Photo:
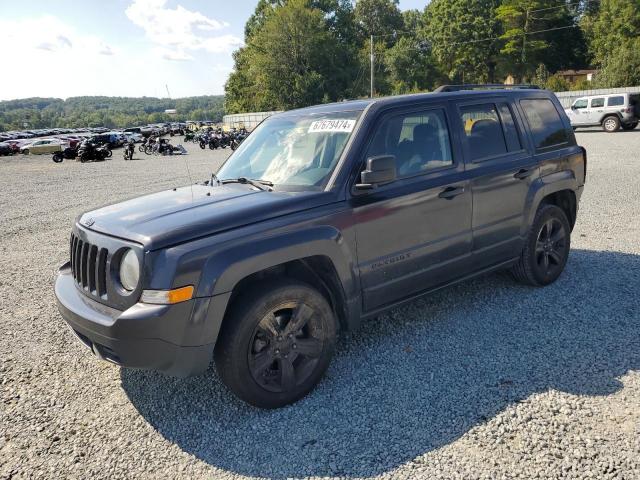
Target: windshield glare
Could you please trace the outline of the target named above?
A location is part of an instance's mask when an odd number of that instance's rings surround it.
[[[269,181],[276,185],[305,187],[311,189],[320,189],[324,187],[336,165],[362,111],[353,111],[310,115],[272,117],[264,121],[240,146],[221,168],[217,174],[219,180],[232,179],[242,177]]]

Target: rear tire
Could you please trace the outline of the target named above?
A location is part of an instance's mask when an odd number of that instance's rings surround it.
[[[308,285],[290,280],[279,280],[255,286],[236,300],[225,320],[214,354],[216,368],[223,382],[233,393],[246,402],[259,408],[278,408],[299,400],[312,390],[320,380],[327,368],[333,355],[336,338],[336,321],[334,313],[324,296]]]
[[[566,215],[562,209],[555,205],[540,205],[530,228],[518,263],[512,268],[511,273],[516,280],[527,285],[538,286],[544,286],[552,283],[560,276],[566,264],[570,249],[570,235],[571,229]]]
[[[54,153],[52,157],[53,162],[57,163],[61,163],[63,161],[63,157],[62,153]]]
[[[618,117],[614,115],[603,118],[602,127],[605,132],[611,133],[616,132],[620,127],[620,121]]]

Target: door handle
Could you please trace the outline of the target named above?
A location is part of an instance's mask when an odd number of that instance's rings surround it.
[[[439,198],[450,199],[452,199],[457,196],[462,194],[465,190],[464,187],[455,187],[451,186],[446,188],[441,192],[438,194]]]
[[[533,174],[533,170],[531,169],[522,169],[513,175],[515,179],[521,179],[521,180],[526,178]]]

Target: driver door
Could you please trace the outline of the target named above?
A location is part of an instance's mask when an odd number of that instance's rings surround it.
[[[587,99],[577,99],[571,107],[571,123],[574,125],[581,125],[588,124],[589,122],[588,102]]]
[[[471,222],[472,204],[469,183],[464,177],[464,166],[459,152],[452,147],[458,144],[451,137],[446,104],[386,114],[378,121],[364,159],[380,155],[395,155],[398,178],[392,183],[361,193],[355,191],[351,199],[356,233],[358,265],[361,280],[363,311],[368,313],[444,284],[464,274],[471,250]]]

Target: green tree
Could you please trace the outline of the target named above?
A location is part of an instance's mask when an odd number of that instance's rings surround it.
[[[554,75],[548,78],[544,86],[547,89],[555,92],[568,91],[570,88],[570,84],[562,77]]]
[[[596,74],[595,83],[598,88],[611,88],[633,86],[640,85],[640,38],[635,38],[623,43],[604,61],[602,70]]]
[[[584,16],[581,23],[587,38],[590,52],[593,56],[593,60],[596,65],[603,65],[609,56],[616,52],[619,46],[625,45],[640,36],[640,0],[601,0],[597,9],[593,9]]]
[[[524,81],[533,77],[537,66],[543,61],[551,72],[563,68],[580,68],[585,66],[587,61],[585,40],[578,23],[582,8],[579,2],[566,1],[559,4],[557,0],[503,0],[496,10],[496,17],[501,22],[503,46],[501,50],[501,59],[504,72],[514,75],[517,81]]]
[[[535,73],[534,82],[537,85],[541,87],[545,87],[550,75],[548,69],[544,63],[540,63]]]
[[[542,54],[549,46],[543,37],[531,37],[528,33],[533,31],[534,16],[532,11],[544,8],[545,1],[537,0],[505,0],[496,10],[496,17],[502,23],[503,33],[501,38],[504,42],[501,52],[504,64],[508,72],[515,76],[516,83],[521,82],[532,74],[532,65],[538,65],[542,59]]]
[[[393,44],[393,35],[404,28],[403,18],[402,14],[398,6],[399,0],[359,0],[356,5],[355,12],[355,20],[360,30],[361,34],[366,37],[373,35],[380,38],[384,38],[386,43]]]
[[[402,37],[394,46],[385,51],[384,61],[392,94],[398,94],[418,92],[432,89],[441,79],[441,75],[438,71],[430,49],[426,43],[410,37]]]
[[[290,0],[268,17],[261,29],[253,35],[247,48],[251,50],[251,67],[249,71],[255,75],[255,87],[264,94],[263,101],[257,102],[260,109],[270,108],[285,109],[298,107],[321,102],[326,93],[335,101],[335,93],[331,88],[330,72],[340,66],[335,63],[336,39],[327,31],[322,10],[309,7],[308,0]]]
[[[434,0],[425,8],[423,34],[432,44],[434,56],[438,61],[442,70],[453,83],[483,83],[495,81],[495,70],[499,48],[497,37],[499,33],[499,24],[494,13],[498,0]]]

